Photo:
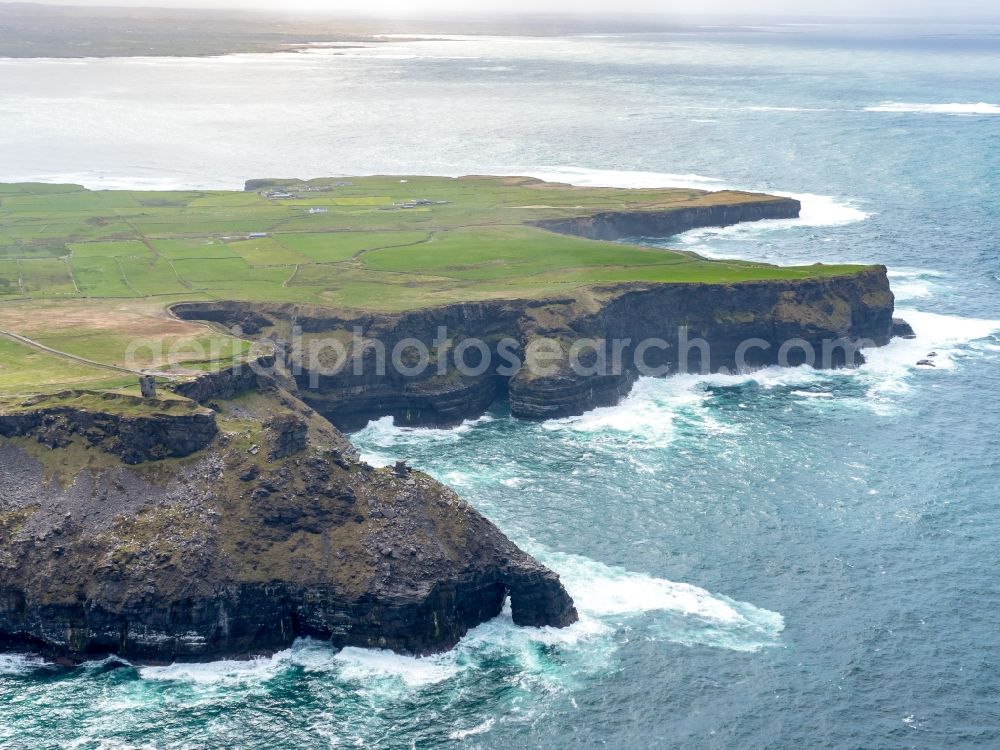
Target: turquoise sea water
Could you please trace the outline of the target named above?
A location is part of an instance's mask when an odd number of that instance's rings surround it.
[[[455,487],[515,540],[560,573],[581,609],[581,622],[565,631],[518,629],[504,616],[475,630],[450,654],[420,660],[354,649],[338,653],[312,641],[258,662],[146,668],[99,663],[71,670],[41,665],[24,656],[0,656],[0,746],[15,748],[609,747],[614,748],[996,748],[1000,744],[1000,259],[1000,40],[991,29],[785,27],[747,32],[516,40],[459,38],[419,43],[391,40],[375,50],[203,60],[0,61],[0,178],[74,179],[95,186],[238,185],[245,177],[376,172],[528,172],[589,184],[734,186],[800,195],[804,218],[695,233],[661,242],[710,255],[787,262],[873,261],[888,264],[901,312],[919,336],[871,353],[858,371],[767,370],[750,376],[647,379],[619,406],[545,424],[518,423],[502,408],[453,430],[407,430],[381,419],[353,437],[367,459],[380,465],[401,456]],[[936,369],[914,367],[930,350],[938,353]]]

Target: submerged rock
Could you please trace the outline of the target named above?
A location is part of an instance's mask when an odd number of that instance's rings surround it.
[[[127,465],[109,453],[93,449],[82,435],[67,432],[65,445],[50,451],[28,436],[0,441],[0,648],[34,650],[52,658],[76,661],[111,654],[146,663],[208,660],[274,653],[302,635],[325,639],[336,645],[386,648],[409,654],[427,654],[452,647],[469,629],[499,614],[508,595],[517,624],[564,627],[578,618],[572,601],[556,575],[521,550],[456,494],[423,473],[373,469],[358,460],[352,447],[334,428],[286,394],[280,399],[257,393],[249,406],[241,398],[239,419],[220,414],[223,433],[210,446],[186,458]]]

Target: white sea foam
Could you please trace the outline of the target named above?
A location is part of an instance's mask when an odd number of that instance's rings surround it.
[[[403,437],[409,435],[419,435],[422,439],[440,441],[453,441],[460,435],[468,432],[476,426],[486,424],[494,419],[489,415],[483,415],[477,418],[465,420],[459,425],[449,428],[437,428],[397,426],[393,417],[389,416],[371,421],[363,431],[368,441],[380,446],[389,447],[395,444]]]
[[[675,420],[679,409],[697,407],[704,398],[702,394],[665,379],[644,378],[638,381],[630,394],[617,405],[597,408],[578,416],[550,420],[543,423],[542,428],[551,431],[568,431],[584,433],[603,432],[631,433],[642,437],[643,442],[651,447],[665,445],[675,436]]]
[[[138,671],[143,679],[155,681],[172,681],[203,685],[234,685],[252,682],[258,682],[272,678],[277,673],[280,664],[288,658],[290,652],[284,651],[269,658],[261,657],[245,661],[225,660],[195,664],[180,663],[164,666],[140,667]]]
[[[994,355],[1000,348],[1000,342],[991,337],[1000,332],[1000,320],[986,320],[900,308],[896,313],[913,325],[916,339],[894,339],[887,346],[864,349],[866,363],[857,369],[818,370],[805,365],[793,369],[773,366],[746,373],[669,376],[665,378],[640,378],[630,394],[617,405],[595,409],[579,416],[546,422],[543,426],[546,430],[608,435],[626,433],[638,441],[633,447],[662,447],[676,436],[679,419],[687,420],[692,428],[715,434],[737,433],[737,428],[720,418],[710,406],[710,388],[736,387],[752,383],[765,390],[787,389],[789,394],[805,402],[816,402],[824,408],[834,405],[867,409],[881,415],[891,414],[902,405],[921,375],[929,370],[946,371],[953,369],[964,355]],[[863,397],[831,393],[830,386],[853,378],[863,389]],[[933,368],[916,363],[929,359],[935,364]]]
[[[458,674],[460,669],[454,662],[454,657],[447,655],[419,658],[400,655],[390,651],[348,647],[333,656],[333,660],[339,667],[339,675],[344,679],[359,682],[368,682],[372,680],[389,679],[398,681],[409,687],[422,687],[442,682],[451,678]]]
[[[773,112],[794,112],[798,113],[817,112],[827,112],[832,110],[825,108],[814,108],[792,107],[766,106],[748,106],[741,109],[748,111]]]
[[[659,637],[676,642],[714,646],[743,651],[753,651],[776,643],[784,627],[784,620],[780,614],[709,592],[699,587],[609,566],[579,555],[532,550],[538,557],[559,573],[564,584],[574,599],[584,626],[591,620],[610,625],[621,625],[630,617],[643,614],[652,618],[652,626]]]
[[[560,689],[573,679],[573,672],[598,673],[607,667],[617,646],[612,634],[643,615],[651,637],[689,645],[702,645],[750,652],[779,643],[784,624],[780,614],[709,592],[698,587],[609,566],[582,556],[555,552],[536,546],[529,550],[558,572],[576,603],[581,619],[569,628],[524,628],[513,624],[509,602],[498,617],[471,630],[451,652],[424,658],[404,656],[389,651],[349,647],[339,651],[322,642],[304,639],[269,658],[139,668],[139,674],[144,680],[176,682],[200,686],[229,688],[265,682],[291,670],[324,673],[345,684],[362,685],[364,690],[387,698],[405,691],[427,689],[478,670],[483,658],[514,658],[522,672],[520,680],[526,685],[541,683],[546,690]],[[545,657],[540,648],[556,648],[574,665],[568,670]],[[30,662],[6,657],[17,669],[28,668]],[[489,729],[456,731],[481,733]]]
[[[525,170],[526,175],[549,181],[564,182],[576,185],[630,188],[674,187],[713,191],[724,190],[746,190],[750,188],[733,184],[719,178],[693,174],[679,174],[636,171],[587,169],[576,167],[543,167]],[[725,228],[709,228],[686,233],[693,243],[710,236],[721,234],[731,235],[750,234],[773,230],[806,226],[815,227],[837,226],[861,221],[872,215],[854,205],[851,201],[830,196],[808,193],[794,193],[768,188],[769,193],[791,197],[800,201],[802,206],[799,218],[771,220],[744,223]]]
[[[717,190],[726,189],[723,179],[690,173],[683,174],[625,170],[611,170],[593,169],[569,166],[535,167],[522,170],[516,170],[526,175],[547,181],[560,182],[581,186],[633,188],[650,188],[673,187],[706,190]]]
[[[946,275],[938,271],[917,269],[895,268],[888,271],[891,287],[897,302],[929,297],[933,296],[937,292],[940,282]]]
[[[463,740],[469,737],[486,733],[492,728],[495,723],[495,718],[491,717],[480,724],[468,729],[455,730],[449,733],[449,738],[456,740]]]
[[[46,662],[39,657],[31,655],[11,654],[0,654],[0,676],[7,675],[16,675],[29,674],[34,671],[45,666]]]
[[[1000,331],[1000,320],[988,320],[932,313],[903,308],[896,313],[912,325],[916,339],[894,339],[888,346],[864,350],[867,362],[858,372],[872,381],[867,393],[875,408],[889,399],[896,400],[911,391],[914,376],[922,369],[917,363],[924,360],[933,362],[933,370],[952,370],[961,356],[976,349],[970,345],[988,338]]]
[[[957,115],[1000,115],[1000,105],[982,102],[974,103],[914,103],[887,101],[875,106],[866,107],[865,111],[874,112],[928,114]]]
[[[140,676],[146,680],[183,682],[188,684],[229,686],[267,681],[290,669],[299,669],[308,673],[331,673],[348,682],[369,682],[373,680],[390,680],[409,687],[419,687],[443,681],[457,674],[458,669],[448,655],[424,658],[410,657],[383,650],[348,648],[338,651],[325,643],[310,639],[299,639],[293,646],[270,657],[261,657],[246,661],[224,660],[198,664],[176,664],[158,667],[143,667],[139,669]]]
[[[127,176],[97,172],[52,173],[38,174],[19,174],[6,179],[7,182],[40,182],[54,184],[65,184],[80,185],[90,190],[142,190],[163,191],[186,190],[243,190],[243,184],[216,180],[206,180],[203,176],[195,175],[177,174],[168,170],[150,170],[148,175],[142,176],[134,174]]]
[[[401,458],[407,458],[394,452],[399,446],[403,446],[409,441],[415,439],[445,443],[457,441],[476,426],[486,424],[494,419],[489,415],[483,415],[477,418],[463,421],[460,425],[450,428],[409,427],[396,425],[394,417],[388,416],[372,421],[358,433],[359,441],[368,446],[374,446],[380,450],[369,449],[360,453],[363,461],[377,467],[388,465]]]
[[[616,405],[596,408],[581,415],[545,421],[541,428],[551,432],[587,435],[600,432],[605,441],[600,445],[609,445],[618,451],[623,441],[628,445],[627,457],[637,458],[635,451],[659,448],[669,445],[680,434],[698,432],[716,435],[733,434],[739,431],[736,426],[719,421],[707,406],[710,394],[701,386],[708,381],[697,375],[680,375],[663,378],[646,377],[638,379],[629,395]],[[788,376],[788,370],[778,372],[775,377]],[[639,461],[636,468],[650,468]]]

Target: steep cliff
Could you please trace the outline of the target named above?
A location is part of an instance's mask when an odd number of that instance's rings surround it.
[[[356,429],[374,418],[390,415],[405,424],[451,424],[482,413],[496,400],[508,397],[515,416],[537,419],[578,414],[596,406],[611,404],[626,395],[639,373],[715,372],[775,365],[853,366],[863,361],[861,347],[885,345],[893,333],[893,298],[884,266],[875,266],[839,276],[717,284],[691,283],[636,283],[577,290],[572,297],[449,305],[399,314],[350,314],[313,306],[236,303],[181,303],[172,308],[177,316],[235,325],[253,316],[258,337],[272,340],[293,373],[299,397],[342,429]],[[421,370],[404,360],[394,366],[391,352],[403,352],[415,341],[423,343],[429,363]],[[542,341],[554,350],[543,368],[529,367],[533,345]],[[455,352],[463,341],[475,343],[462,352],[462,368]],[[479,371],[484,354],[490,366]],[[343,354],[336,362],[332,350]]]
[[[77,436],[87,444],[119,457],[128,465],[171,457],[184,457],[206,447],[217,434],[215,414],[191,401],[146,399],[119,393],[94,394],[82,391],[69,391],[50,396],[41,396],[0,405],[0,437],[32,437],[51,448],[65,447]]]
[[[798,218],[802,205],[797,199],[772,197],[766,199],[735,203],[682,208],[678,210],[606,211],[565,219],[551,219],[534,222],[535,226],[559,233],[574,235],[596,240],[614,240],[639,237],[670,237],[693,229],[707,227],[723,227],[743,222],[751,222],[769,219],[783,219]]]
[[[323,638],[338,646],[357,645],[421,654],[450,648],[469,628],[498,615],[508,594],[516,623],[563,627],[577,619],[573,603],[555,575],[519,549],[450,490],[418,471],[374,469],[359,462],[351,445],[323,419],[282,390],[247,392],[216,404],[218,431],[210,445],[185,457],[127,465],[75,426],[88,422],[83,407],[41,433],[25,428],[0,442],[0,648],[28,649],[74,661],[115,653],[143,663],[214,659],[275,652],[302,635]]]

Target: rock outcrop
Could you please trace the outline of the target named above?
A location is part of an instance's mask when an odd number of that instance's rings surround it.
[[[174,457],[185,457],[206,447],[218,432],[214,413],[193,403],[147,399],[112,393],[98,395],[71,391],[52,396],[23,402],[11,408],[0,407],[0,437],[29,437],[50,448],[64,447],[78,435],[89,445],[121,458],[127,465]]]
[[[906,321],[900,318],[892,318],[892,336],[907,339],[913,339],[917,337],[911,325]]]
[[[452,492],[423,473],[374,469],[359,462],[351,445],[326,422],[287,394],[271,391],[220,405],[223,429],[210,446],[189,457],[130,466],[92,447],[86,433],[70,428],[54,450],[25,437],[0,439],[0,648],[29,649],[53,658],[75,661],[111,654],[146,663],[227,658],[269,653],[288,647],[295,637],[313,636],[340,646],[357,645],[422,655],[451,647],[470,628],[499,614],[508,595],[516,623],[562,627],[576,620],[574,605],[556,575],[516,547],[492,524]]]

